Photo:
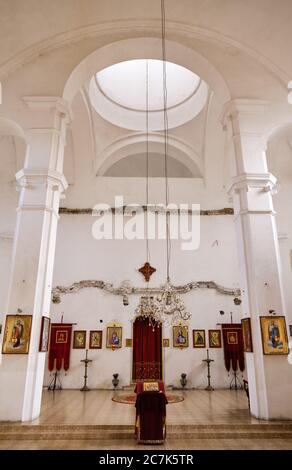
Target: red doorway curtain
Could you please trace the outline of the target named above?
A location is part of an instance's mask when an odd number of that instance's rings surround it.
[[[137,317],[134,323],[133,340],[133,380],[156,379],[162,379],[162,329],[160,325],[159,327],[150,325],[148,320],[141,317]]]

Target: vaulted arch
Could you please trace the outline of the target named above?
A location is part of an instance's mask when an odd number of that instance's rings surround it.
[[[104,176],[109,169],[111,167],[119,161],[131,155],[143,154],[146,148],[145,144],[146,136],[143,132],[138,134],[128,135],[115,141],[103,150],[103,152],[98,155],[96,169],[97,176]],[[203,164],[199,154],[196,150],[183,140],[173,136],[170,136],[168,140],[168,153],[170,157],[175,159],[185,166],[189,171],[193,177],[202,178],[203,176]],[[149,152],[163,155],[164,149],[164,138],[163,134],[154,133],[149,135]]]

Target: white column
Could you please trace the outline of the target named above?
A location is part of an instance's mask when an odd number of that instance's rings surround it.
[[[41,123],[27,130],[29,145],[24,168],[15,175],[20,188],[20,194],[15,233],[11,278],[6,313],[15,314],[19,309],[25,314],[33,314],[29,355],[2,355],[2,364],[0,368],[0,420],[19,420],[26,421],[34,419],[39,416],[40,410],[45,362],[45,353],[38,351],[42,316],[49,316],[53,269],[60,194],[68,186],[62,173],[66,126],[68,116],[65,104],[61,99],[49,97],[34,97],[24,99],[29,108],[28,114],[30,123]]]
[[[231,170],[232,174],[230,192],[233,196],[235,215],[235,222],[238,246],[243,307],[244,317],[251,317],[251,321],[253,340],[253,353],[246,353],[246,361],[250,395],[251,412],[253,416],[263,419],[292,419],[292,367],[289,363],[287,356],[269,356],[263,354],[260,324],[260,316],[269,315],[269,310],[275,310],[278,315],[285,315],[285,309],[282,284],[280,259],[277,232],[271,192],[276,182],[275,177],[268,172],[265,152],[266,148],[266,142],[263,132],[263,125],[265,117],[266,103],[256,100],[237,99],[227,103],[225,110],[225,122],[229,121],[230,151]]]

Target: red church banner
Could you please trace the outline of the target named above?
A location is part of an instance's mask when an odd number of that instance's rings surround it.
[[[233,371],[237,371],[238,367],[242,372],[245,369],[244,358],[243,337],[241,324],[223,324],[222,328],[224,351],[225,366],[228,372],[232,366]]]
[[[63,365],[64,370],[68,370],[69,366],[70,356],[71,342],[72,328],[72,324],[60,323],[52,323],[51,326],[51,332],[50,341],[49,356],[48,367],[51,372],[55,368],[60,371]]]

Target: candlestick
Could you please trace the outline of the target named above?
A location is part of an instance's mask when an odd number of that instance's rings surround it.
[[[88,391],[90,390],[88,386],[87,385],[87,377],[88,377],[87,373],[88,363],[92,362],[92,360],[90,359],[88,359],[88,351],[86,348],[86,352],[85,359],[83,359],[79,362],[83,362],[85,367],[84,380],[84,384],[82,388],[79,390],[84,391]]]
[[[207,366],[207,372],[208,384],[205,390],[212,391],[214,390],[212,386],[211,385],[210,381],[211,377],[210,370],[210,363],[213,362],[214,362],[214,360],[209,358],[209,351],[207,348],[207,358],[202,360],[204,361],[202,362],[206,362]]]

